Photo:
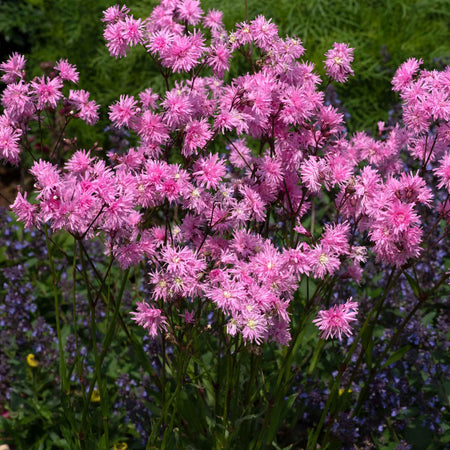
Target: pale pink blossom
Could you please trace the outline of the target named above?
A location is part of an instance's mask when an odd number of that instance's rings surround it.
[[[52,79],[44,77],[38,78],[31,82],[31,86],[30,93],[36,98],[37,102],[37,109],[41,110],[48,106],[55,108],[58,102],[62,97],[62,92],[61,92],[63,85],[61,79],[57,77]]]
[[[136,105],[137,103],[133,96],[121,95],[119,100],[114,104],[110,106],[110,110],[109,117],[116,127],[129,126],[131,121],[135,118],[137,112],[136,109]]]
[[[423,60],[421,59],[410,58],[398,68],[392,81],[393,89],[395,91],[400,91],[406,88],[410,84],[413,79],[413,77],[417,72],[421,64],[423,64]]]
[[[325,65],[326,73],[333,79],[339,82],[345,82],[349,76],[354,74],[351,65],[353,58],[353,53],[354,49],[343,43],[338,43],[334,42],[332,50],[331,48],[325,55],[326,56]]]
[[[23,196],[19,191],[14,202],[10,207],[16,215],[18,219],[24,223],[26,228],[31,228],[38,225],[37,211],[38,207],[34,204],[30,204],[27,200],[27,192]]]
[[[200,158],[195,162],[194,166],[194,170],[193,174],[197,181],[200,186],[203,186],[208,189],[213,188],[213,189],[218,187],[219,183],[226,172],[225,166],[223,161],[219,158],[217,154],[212,154],[205,158]]]
[[[139,325],[146,329],[151,337],[154,337],[162,330],[166,331],[168,323],[167,322],[167,318],[163,315],[161,310],[150,306],[144,301],[137,304],[137,312],[131,312],[130,314],[134,316],[132,320],[136,321],[138,325]]]
[[[182,0],[178,3],[177,8],[178,14],[181,19],[191,25],[196,25],[200,22],[203,11],[200,6],[200,1],[196,0]]]
[[[344,304],[336,305],[327,310],[322,310],[318,312],[318,317],[313,322],[319,329],[321,338],[326,339],[338,337],[341,341],[343,335],[348,336],[352,335],[352,329],[351,322],[355,321],[358,311],[358,307],[357,303],[352,301],[352,297]]]
[[[13,53],[6,62],[0,63],[0,70],[6,73],[0,78],[4,83],[8,84],[16,82],[17,78],[23,79],[24,75],[24,69],[26,60],[24,56],[17,53]]]
[[[439,189],[445,187],[450,194],[450,152],[447,152],[444,156],[439,162],[439,166],[433,170],[435,174],[439,179],[439,183],[437,186]]]
[[[74,83],[78,83],[79,78],[79,74],[76,70],[76,66],[67,62],[69,61],[66,58],[65,60],[61,59],[57,63],[54,68],[59,72],[59,77],[63,80],[65,80],[70,81]]]

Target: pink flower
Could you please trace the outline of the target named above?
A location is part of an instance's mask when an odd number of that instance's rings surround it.
[[[284,123],[288,125],[296,125],[301,124],[310,117],[320,97],[318,97],[314,91],[300,87],[288,86],[282,96],[282,103],[283,107],[280,116]]]
[[[119,128],[125,125],[127,128],[130,124],[130,122],[136,115],[136,102],[133,96],[121,95],[119,101],[114,104],[110,106],[110,110],[109,117],[116,127]]]
[[[170,47],[173,41],[175,36],[169,29],[163,29],[153,32],[149,37],[148,43],[146,45],[147,49],[150,53],[154,55],[158,54],[163,55]]]
[[[89,151],[81,150],[77,150],[72,156],[68,162],[66,163],[65,168],[69,171],[75,174],[81,174],[87,171],[94,160],[90,155]]]
[[[224,14],[220,11],[219,11],[212,9],[213,10],[209,10],[203,20],[203,25],[208,28],[210,28],[213,30],[219,30],[223,28],[223,23],[222,19]]]
[[[308,261],[311,267],[312,272],[315,278],[323,279],[327,273],[331,275],[340,267],[340,263],[339,259],[336,255],[325,250],[321,244],[314,247],[309,253],[309,257]]]
[[[334,42],[332,50],[331,48],[325,55],[327,58],[325,61],[326,72],[330,77],[339,82],[345,82],[348,78],[349,75],[353,75],[354,73],[350,65],[353,60],[353,54],[354,48],[350,48],[347,44]]]
[[[129,46],[135,46],[143,41],[143,27],[141,19],[135,19],[131,16],[127,16],[124,21],[122,26],[123,28],[122,32],[125,40]]]
[[[418,224],[420,222],[419,218],[415,212],[413,208],[413,204],[408,203],[404,203],[396,199],[395,199],[383,214],[383,216],[387,223],[392,233],[396,236],[401,233],[407,230],[411,226]]]
[[[6,73],[1,77],[1,81],[7,84],[14,83],[17,78],[23,78],[24,74],[23,70],[25,66],[25,60],[24,56],[14,52],[6,62],[0,64],[0,70]]]
[[[192,107],[188,96],[183,93],[178,89],[174,88],[166,93],[166,98],[161,104],[165,110],[164,117],[167,124],[171,127],[175,127],[185,123],[189,120],[192,114]]]
[[[31,82],[31,93],[34,94],[37,99],[37,109],[42,110],[47,105],[53,108],[55,108],[59,99],[63,97],[61,91],[63,84],[60,78],[49,79],[48,77],[46,82],[44,75],[42,78],[38,78],[34,81]]]
[[[439,166],[433,170],[435,174],[439,179],[439,183],[437,186],[439,189],[444,187],[450,192],[450,152],[447,152],[444,156],[439,162]]]
[[[27,201],[27,195],[26,191],[23,197],[19,191],[17,196],[11,208],[14,212],[20,221],[24,222],[26,228],[31,228],[38,223],[37,216],[37,205],[31,204]]]
[[[99,117],[98,112],[99,105],[93,100],[89,101],[89,92],[82,90],[70,90],[69,95],[69,100],[77,107],[78,111],[78,117],[85,121],[87,124],[91,125],[95,124]]]
[[[356,302],[351,302],[352,298],[350,297],[345,304],[336,305],[328,310],[322,310],[318,312],[318,317],[312,322],[320,329],[320,338],[327,339],[337,337],[342,341],[342,335],[350,336],[352,333],[350,323],[356,320],[356,316],[358,312],[358,306]]]
[[[184,20],[191,25],[195,25],[199,23],[203,14],[203,11],[200,6],[200,1],[196,0],[181,0],[178,5],[178,14],[180,19]]]
[[[187,72],[197,65],[202,54],[205,49],[203,35],[195,30],[193,34],[179,36],[175,36],[170,46],[162,53],[162,62],[165,67],[169,67],[175,72]]]
[[[124,4],[120,9],[119,5],[115,5],[108,8],[104,11],[103,12],[104,18],[100,20],[107,23],[114,23],[120,20],[124,19],[129,12],[129,9]]]
[[[225,167],[223,161],[219,159],[217,154],[212,154],[207,157],[198,159],[194,166],[194,175],[198,181],[198,184],[207,188],[217,188],[222,178],[226,172]]]
[[[205,119],[198,121],[199,120],[194,120],[190,122],[186,125],[185,132],[186,133],[184,142],[182,150],[182,154],[187,157],[195,153],[197,149],[201,149],[207,144],[213,133],[210,129],[208,124]]]
[[[246,297],[246,293],[241,283],[233,282],[228,279],[224,279],[218,287],[210,288],[205,289],[205,295],[209,298],[220,308],[226,312],[236,312],[242,302],[244,302]]]
[[[267,20],[264,16],[260,15],[251,22],[250,27],[251,36],[256,44],[257,45],[264,50],[268,49],[272,43],[278,39],[278,30],[276,25],[270,21],[271,19]]]
[[[7,110],[10,118],[15,121],[22,121],[32,116],[34,112],[35,108],[30,95],[30,85],[21,80],[17,83],[8,85],[2,94],[2,104]]]
[[[55,69],[60,72],[59,73],[59,77],[63,80],[71,81],[78,84],[79,74],[76,70],[76,69],[75,65],[70,64],[67,59],[62,61],[62,59],[55,65]]]
[[[18,143],[22,134],[22,131],[9,126],[0,126],[0,157],[9,162],[13,164],[18,164],[19,160],[20,149]]]
[[[325,228],[321,241],[321,244],[324,250],[331,253],[338,255],[344,255],[349,253],[348,234],[349,236],[350,227],[348,223],[340,223],[332,225],[326,223]]]
[[[401,91],[407,87],[411,82],[414,76],[417,72],[421,64],[423,64],[423,60],[421,59],[410,58],[405,62],[398,68],[392,81],[393,89],[395,91]]]
[[[326,163],[324,159],[322,159],[312,156],[308,158],[310,159],[303,161],[300,168],[301,174],[301,178],[303,183],[311,192],[316,193],[320,191],[323,182],[326,181],[326,175],[329,170],[326,166]]]
[[[260,195],[253,189],[248,186],[243,186],[240,191],[243,196],[244,196],[243,200],[243,204],[251,210],[253,214],[252,216],[258,221],[263,221],[266,217],[266,213],[265,204]]]
[[[163,144],[169,137],[167,126],[159,115],[147,110],[137,119],[133,127],[138,134],[143,140],[147,144]]]
[[[275,189],[282,184],[284,177],[283,169],[281,161],[271,157],[268,155],[266,155],[258,161],[259,165],[257,172],[257,174],[261,176],[270,187]]]
[[[141,19],[134,19],[133,16],[127,16],[123,19],[121,19],[116,22],[109,22],[104,31],[104,37],[107,42],[107,47],[109,50],[111,55],[117,57],[126,56],[127,51],[129,46],[134,46],[143,41],[143,25]]]
[[[156,104],[156,102],[159,98],[158,94],[154,93],[152,89],[150,87],[139,93],[139,98],[144,109],[146,109],[155,108]]]
[[[167,330],[167,320],[165,316],[161,315],[161,311],[162,310],[150,307],[145,301],[137,304],[137,312],[131,312],[130,314],[135,315],[132,319],[145,329],[146,329],[151,337],[155,337],[161,329],[163,330]]]
[[[36,178],[37,182],[34,186],[41,192],[40,196],[51,192],[53,188],[61,182],[61,178],[60,171],[57,166],[50,163],[50,162],[39,160],[39,162],[35,162],[33,166],[30,170],[30,173]]]
[[[179,314],[179,316],[183,318],[186,324],[190,324],[195,323],[195,313],[194,311],[190,311],[186,309],[184,313],[185,314]]]
[[[244,315],[241,319],[241,326],[243,326],[242,335],[245,341],[255,342],[259,345],[262,341],[267,331],[267,321],[264,316],[253,311],[249,312],[244,309]]]
[[[219,78],[223,77],[224,72],[229,69],[230,65],[230,61],[231,55],[230,51],[226,45],[219,43],[211,46],[210,53],[208,57],[207,63],[212,69],[214,74]]]

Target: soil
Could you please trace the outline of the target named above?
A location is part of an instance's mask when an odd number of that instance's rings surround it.
[[[17,192],[17,188],[20,184],[21,180],[20,169],[15,167],[1,166],[0,164],[0,206],[7,207],[14,202]]]

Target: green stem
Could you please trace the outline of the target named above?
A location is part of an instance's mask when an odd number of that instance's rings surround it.
[[[391,272],[384,291],[384,295],[380,298],[375,306],[375,308],[370,311],[360,330],[352,344],[343,363],[339,368],[339,370],[332,387],[318,424],[312,436],[311,440],[308,439],[307,449],[310,450],[316,449],[318,439],[322,429],[325,419],[332,404],[337,396],[341,378],[347,367],[356,349],[359,342],[365,334],[366,330],[369,326],[372,318],[375,313],[377,318],[381,309],[381,308],[390,290],[400,276],[401,272],[400,271],[394,280],[395,267]]]
[[[100,394],[100,403],[103,417],[102,419],[106,448],[109,448],[108,410],[107,394],[101,370],[101,362],[98,354],[97,343],[97,330],[95,316],[95,312],[96,304],[89,289],[87,289],[87,294],[89,303],[90,315],[90,323],[92,343],[95,363],[95,376],[97,380],[98,389]],[[83,244],[79,241],[81,261],[82,265],[83,276],[87,285],[89,284],[86,263],[83,253]],[[91,397],[92,393],[89,394],[88,401]],[[99,293],[101,288],[100,286]]]

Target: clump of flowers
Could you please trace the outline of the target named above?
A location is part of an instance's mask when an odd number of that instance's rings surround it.
[[[179,73],[197,69],[196,76],[177,82],[160,97],[148,89],[135,98],[124,94],[109,110],[113,126],[135,133],[139,142],[123,156],[113,155],[109,164],[81,148],[62,167],[40,159],[30,171],[37,181],[37,202],[31,203],[19,193],[12,210],[30,227],[48,223],[53,230],[64,229],[81,238],[103,234],[108,250],[124,269],[137,263],[144,257],[150,259],[154,301],[173,302],[177,297],[206,298],[229,318],[228,333],[241,333],[245,340],[260,343],[269,339],[285,344],[289,341],[289,305],[301,275],[317,278],[347,274],[359,283],[364,245],[357,246],[356,234],[367,234],[377,260],[400,267],[419,254],[422,234],[418,206],[430,207],[433,195],[420,174],[401,171],[400,150],[407,146],[426,162],[440,158],[447,139],[444,126],[427,145],[420,135],[431,120],[447,121],[444,97],[445,73],[425,73],[415,79],[398,74],[395,84],[405,101],[405,128],[395,127],[378,141],[361,132],[351,137],[346,136],[342,116],[333,107],[325,105],[319,77],[312,71],[312,66],[297,59],[305,52],[299,39],[280,39],[275,25],[261,16],[248,23],[240,24],[228,35],[218,15],[211,13],[205,17],[205,33],[198,28],[203,13],[198,2],[161,2],[144,25],[124,7],[110,7],[105,13],[105,38],[112,56],[125,56],[129,45],[144,45],[163,67]],[[53,109],[65,101],[78,112],[70,112],[92,124],[95,120],[97,107],[84,90],[72,90],[65,100],[61,90],[64,82],[78,82],[77,71],[66,60],[58,62],[54,78],[37,78],[28,83],[23,78],[24,58],[14,54],[1,68],[8,86],[1,99],[6,111],[1,118],[2,158],[17,163],[19,156],[19,140],[29,121],[36,119],[42,109]],[[271,221],[274,212],[281,222],[294,219],[299,225],[321,192],[337,190],[335,204],[339,213],[326,224],[324,235],[313,240],[293,230],[293,246],[271,241],[253,229],[257,225],[274,236]],[[234,52],[251,43],[262,56],[259,70],[240,76],[227,85],[222,79]],[[352,73],[353,48],[336,42],[324,61],[329,77],[343,83]],[[167,204],[183,212],[163,226],[144,224],[145,211]],[[159,311],[149,306],[146,312],[139,310],[136,320],[153,334],[166,322],[157,325],[149,311]],[[446,155],[434,171],[441,181],[437,188],[448,187]],[[210,151],[213,142],[227,141],[227,152],[219,154]],[[348,322],[341,333],[329,327],[322,335],[332,337],[350,333]],[[259,139],[263,144],[258,155],[248,147],[250,139]],[[169,163],[168,150],[181,156],[182,164]],[[429,117],[419,125],[411,122],[420,110]],[[418,85],[427,96],[418,102],[414,96]],[[435,106],[424,109],[425,98]],[[194,28],[190,31],[182,25],[183,20]],[[401,73],[417,71],[405,67]]]
[[[84,89],[73,89],[80,78],[75,66],[63,59],[54,65],[52,73],[26,81],[24,56],[16,54],[0,66],[6,87],[0,99],[4,110],[0,117],[0,159],[18,165],[30,133],[47,113],[58,113],[65,122],[51,153],[39,145],[30,172],[35,182],[33,196],[20,191],[11,208],[26,227],[54,232],[62,230],[73,236],[83,263],[87,257],[86,240],[101,240],[111,268],[116,261],[127,277],[130,269],[145,265],[146,289],[141,289],[132,320],[146,331],[148,340],[160,337],[167,354],[177,349],[191,358],[190,333],[210,334],[223,344],[220,351],[232,353],[246,347],[256,355],[258,346],[271,341],[281,346],[295,345],[301,333],[291,328],[304,326],[319,308],[315,323],[322,339],[355,339],[358,345],[362,332],[351,338],[358,314],[373,317],[349,296],[368,280],[367,267],[391,274],[386,285],[390,290],[402,275],[411,287],[404,295],[414,295],[420,303],[443,283],[432,276],[426,291],[419,288],[415,269],[419,259],[447,237],[450,220],[450,112],[449,71],[420,70],[421,61],[410,59],[396,73],[392,84],[404,103],[402,121],[394,126],[378,123],[378,138],[362,131],[349,136],[342,113],[326,101],[321,81],[312,64],[302,59],[305,49],[297,37],[280,38],[276,24],[262,16],[238,24],[230,33],[225,29],[220,11],[203,12],[198,0],[163,0],[145,20],[134,18],[126,6],[112,6],[104,12],[106,46],[113,57],[126,57],[131,47],[142,45],[156,63],[167,88],[157,93],[150,86],[135,95],[123,94],[108,108],[112,128],[131,137],[135,146],[103,154],[75,146],[71,153],[59,154],[67,123],[78,118],[92,126],[98,119],[99,106]],[[336,42],[326,54],[325,69],[330,81],[345,82],[352,76],[353,48]],[[100,373],[106,349],[96,352],[95,376],[91,379],[91,401],[105,405],[104,385]],[[90,333],[95,347],[98,306],[110,273],[98,276],[98,291],[87,298],[91,310]],[[229,71],[235,54],[243,54],[250,66],[232,79]],[[75,336],[68,341],[70,358],[83,356]],[[177,414],[169,417],[170,405],[164,408],[166,437]],[[442,254],[435,257],[440,280],[446,280]],[[117,302],[113,315],[130,338]],[[183,382],[198,383],[179,371],[175,394]],[[113,322],[105,339],[107,349],[116,327]],[[341,412],[332,416],[351,423],[349,414]],[[333,392],[347,395],[354,391],[338,386]],[[176,369],[188,371],[189,364],[179,360]],[[378,315],[387,295],[388,289],[376,305]],[[88,325],[86,316],[73,321]],[[355,372],[366,358],[357,358]],[[74,290],[77,268],[74,263]],[[300,309],[303,317],[294,317]]]

